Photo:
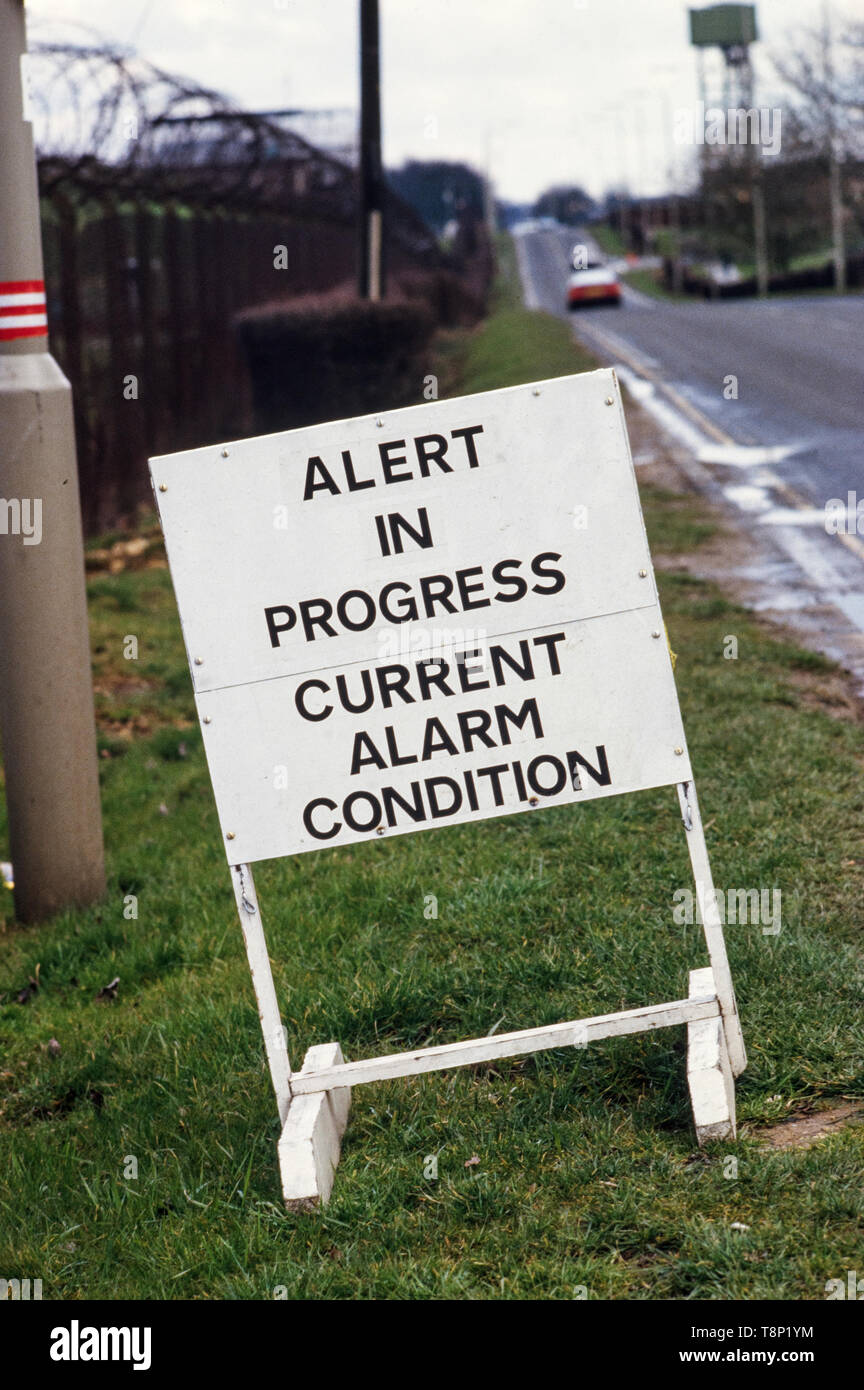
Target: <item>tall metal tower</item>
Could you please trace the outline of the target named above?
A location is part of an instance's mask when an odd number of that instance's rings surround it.
[[[724,60],[724,77],[722,99],[724,107],[744,105],[745,109],[751,106],[753,91],[753,72],[750,57],[750,45],[758,40],[755,4],[716,4],[700,10],[689,10],[691,44],[698,49],[699,66],[700,98],[707,103],[704,55],[706,49],[717,48],[721,50]]]
[[[703,114],[709,105],[706,80],[705,51],[712,48],[721,50],[724,59],[722,105],[727,112],[733,108],[752,109],[754,104],[754,77],[749,46],[758,40],[755,4],[717,4],[698,10],[689,10],[691,44],[697,49],[700,92]],[[753,216],[754,253],[758,294],[763,296],[768,294],[769,276],[764,190],[761,151],[757,143],[749,143],[743,152],[750,179],[750,198]],[[710,157],[708,148],[704,143],[701,148],[703,182]]]

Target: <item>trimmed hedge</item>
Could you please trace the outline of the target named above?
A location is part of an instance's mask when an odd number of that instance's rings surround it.
[[[446,328],[473,326],[486,315],[488,286],[484,286],[480,274],[470,275],[445,268],[433,270],[411,270],[403,272],[396,277],[399,293],[407,298],[420,300],[426,304],[438,326]]]
[[[267,433],[420,402],[428,361],[427,349],[436,325],[432,310],[420,299],[361,302],[342,291],[257,307],[237,315],[235,325],[250,372],[257,429]]]

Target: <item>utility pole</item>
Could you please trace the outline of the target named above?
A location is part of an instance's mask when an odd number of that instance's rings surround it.
[[[704,52],[705,48],[720,48],[724,60],[723,99],[727,111],[738,103],[747,112],[754,110],[754,75],[750,53],[751,45],[758,40],[754,5],[712,5],[704,9],[689,9],[691,43],[697,49],[701,115],[705,118],[707,97]],[[770,286],[764,169],[760,150],[755,141],[749,141],[743,164],[743,172],[749,183],[757,290],[760,297],[768,296]],[[709,206],[707,179],[711,164],[706,141],[701,147],[703,225],[709,226]]]
[[[615,118],[614,127],[616,143],[617,163],[621,171],[622,183],[622,194],[619,200],[619,233],[622,244],[622,253],[626,253],[629,241],[630,204],[631,190],[629,174],[629,164],[624,135],[623,115],[620,106],[614,112]]]
[[[763,298],[769,295],[770,281],[764,182],[764,169],[760,149],[755,142],[750,142],[747,149],[747,161],[749,165],[751,202],[753,221],[755,264],[758,297]],[[747,47],[742,68],[741,86],[744,110],[754,108],[754,74]]]
[[[495,206],[494,187],[492,177],[492,132],[487,128],[485,139],[485,168],[483,180],[483,199],[484,219],[490,241],[493,245],[497,231],[497,220]]]
[[[770,289],[768,252],[763,169],[759,151],[754,151],[751,190],[756,268],[757,292],[759,297],[767,297]]]
[[[21,74],[26,36],[23,0],[0,0],[0,283],[0,723],[17,918],[38,921],[68,906],[89,904],[104,895],[105,880],[79,495],[70,385],[48,351],[39,208],[32,126],[25,116]]]
[[[384,186],[381,150],[379,5],[377,0],[360,0],[360,95],[359,250],[358,285],[360,297],[378,301],[385,293],[383,258],[383,216]]]
[[[823,51],[823,76],[827,102],[827,127],[829,166],[829,196],[831,216],[832,240],[835,290],[840,294],[846,291],[846,266],[844,236],[844,212],[842,196],[840,160],[838,156],[838,137],[835,104],[836,96],[835,92],[830,12],[827,0],[823,7],[822,47]]]

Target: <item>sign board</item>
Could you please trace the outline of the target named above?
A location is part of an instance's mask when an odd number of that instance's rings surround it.
[[[615,376],[604,370],[161,457],[151,464],[228,861],[239,863],[680,782],[691,774]]]
[[[150,465],[193,678],[196,701],[282,1128],[278,1149],[285,1202],[306,1208],[329,1197],[353,1088],[368,1083],[663,1027],[687,1025],[689,1083],[698,1140],[735,1135],[734,1080],[746,1058],[615,374],[602,370],[151,459]],[[692,972],[688,997],[609,1014],[346,1063],[337,1041],[309,1048],[299,1071],[292,1072],[250,865],[256,860],[672,784],[677,788],[711,967]]]

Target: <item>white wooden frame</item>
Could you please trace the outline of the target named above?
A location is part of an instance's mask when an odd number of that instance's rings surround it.
[[[677,787],[710,966],[690,972],[688,997],[635,1009],[346,1063],[337,1042],[309,1048],[300,1072],[291,1071],[251,868],[247,863],[232,866],[232,878],[282,1130],[278,1148],[283,1195],[288,1208],[313,1208],[329,1199],[354,1086],[397,1077],[431,1072],[560,1047],[585,1045],[588,1041],[686,1024],[688,1040],[687,1077],[698,1144],[736,1135],[734,1078],[746,1067],[746,1055],[694,783],[682,782]]]

